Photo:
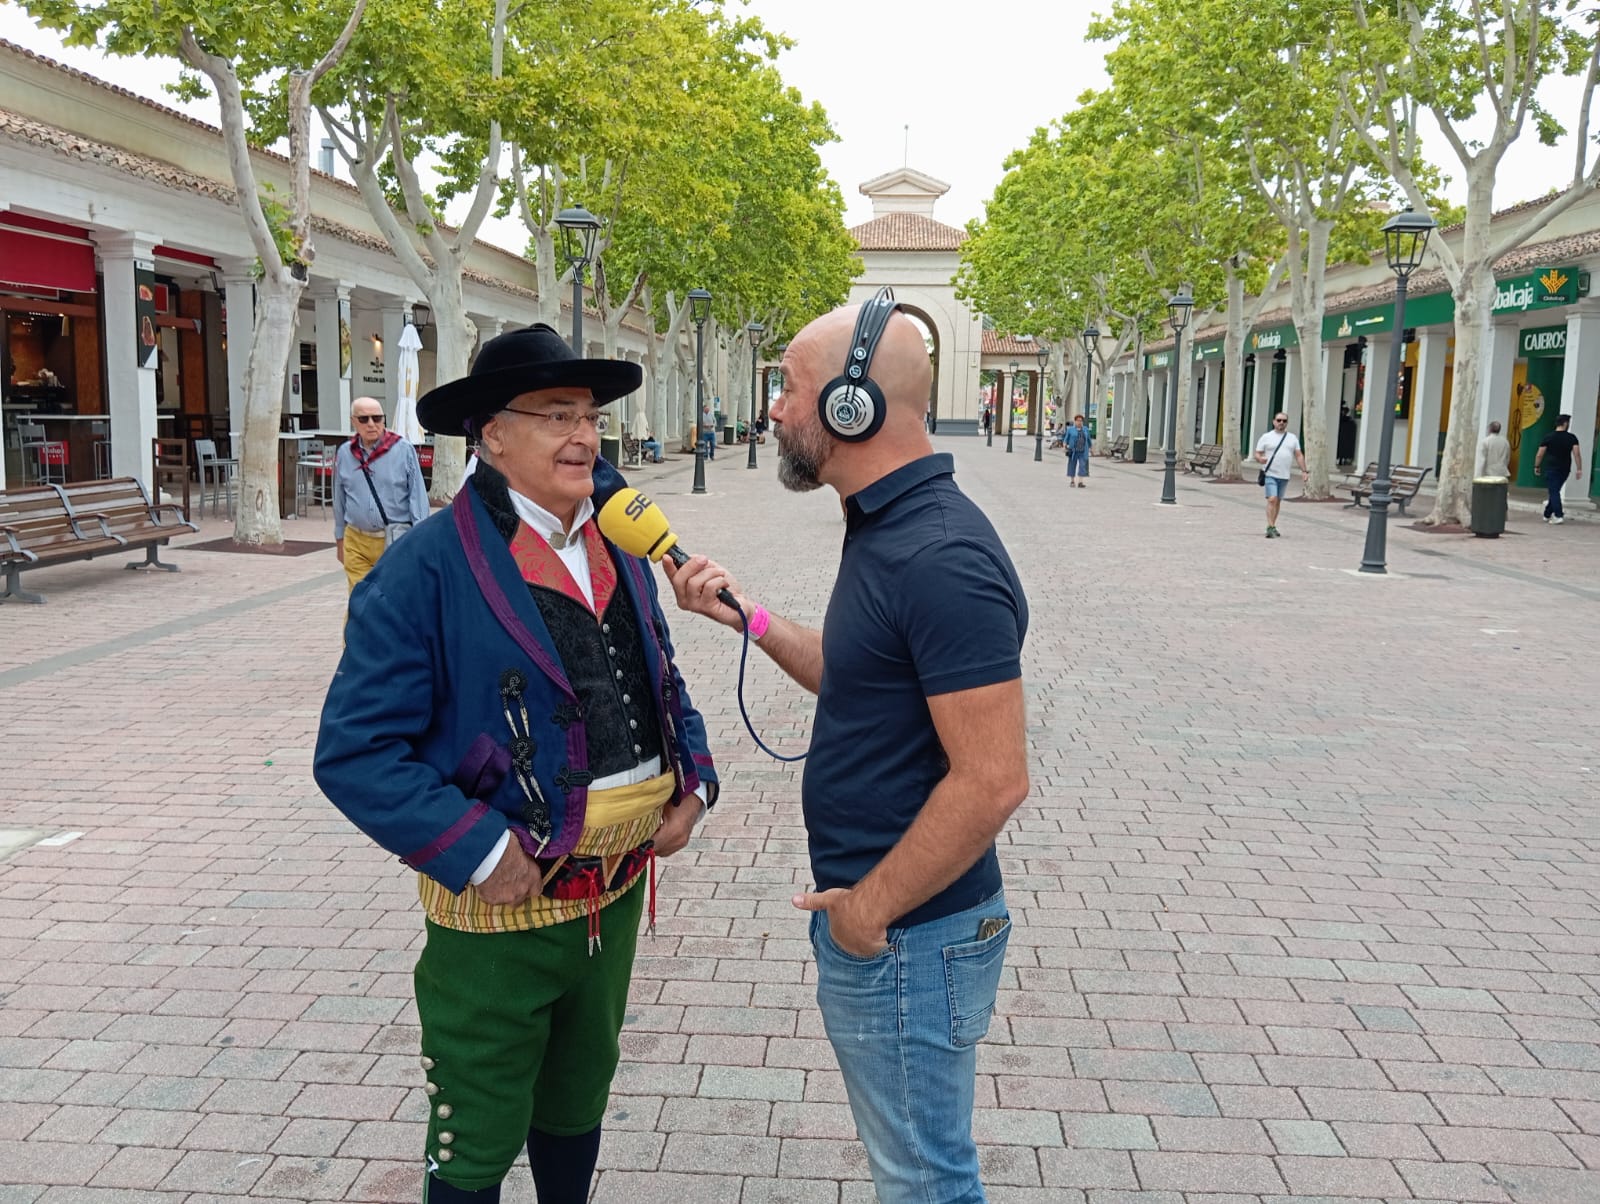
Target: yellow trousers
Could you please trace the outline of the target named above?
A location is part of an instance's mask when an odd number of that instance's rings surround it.
[[[372,535],[347,526],[344,533],[344,565],[350,590],[369,573],[385,549],[385,536],[381,533]]]

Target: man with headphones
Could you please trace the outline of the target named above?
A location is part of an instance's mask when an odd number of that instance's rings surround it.
[[[845,504],[847,534],[822,631],[777,617],[745,594],[724,568],[699,556],[667,569],[679,606],[741,630],[739,614],[716,599],[718,589],[730,589],[749,617],[749,636],[794,680],[817,696],[816,719],[801,792],[816,889],[795,896],[794,905],[810,912],[819,1005],[841,1069],[881,1204],[981,1204],[985,1199],[971,1130],[977,1045],[991,1023],[1010,927],[994,840],[1029,790],[1021,652],[1029,615],[1021,583],[994,527],[954,483],[952,456],[934,453],[923,424],[933,372],[922,336],[884,288],[872,301],[818,318],[792,340],[782,362],[784,393],[769,407],[779,446],[779,480],[792,491],[834,487]]]

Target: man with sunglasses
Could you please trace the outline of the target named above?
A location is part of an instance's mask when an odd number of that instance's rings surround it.
[[[420,463],[412,444],[386,429],[382,403],[368,396],[353,401],[351,415],[354,436],[337,451],[333,474],[335,552],[345,569],[350,590],[367,575],[397,533],[427,518],[429,506]]]
[[[1261,436],[1255,446],[1253,458],[1263,466],[1260,475],[1266,498],[1267,521],[1266,538],[1277,538],[1280,534],[1276,526],[1282,499],[1286,494],[1293,466],[1298,466],[1304,478],[1308,477],[1308,469],[1298,437],[1288,429],[1288,416],[1281,412],[1274,416],[1272,429]]]
[[[585,1204],[590,1193],[642,915],[655,915],[655,859],[683,849],[717,789],[703,723],[679,675],[650,565],[604,541],[594,520],[597,502],[624,482],[599,454],[605,406],[639,387],[642,369],[622,361],[578,359],[553,328],[541,325],[500,335],[481,348],[469,377],[440,386],[418,401],[418,418],[432,432],[475,439],[480,462],[452,503],[398,542],[350,596],[350,623],[383,636],[349,644],[327,696],[313,770],[324,793],[364,832],[415,870],[427,936],[414,976],[427,1113],[424,1200],[429,1204],[496,1204],[503,1180],[526,1151],[539,1204]]]

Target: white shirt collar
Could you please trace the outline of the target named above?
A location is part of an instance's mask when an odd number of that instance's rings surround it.
[[[586,497],[579,502],[571,530],[563,530],[560,520],[553,514],[525,496],[508,487],[509,495],[514,509],[519,517],[542,537],[548,540],[551,534],[558,532],[570,538],[594,515],[593,498]]]

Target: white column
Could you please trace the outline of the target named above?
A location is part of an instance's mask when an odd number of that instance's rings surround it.
[[[1198,443],[1210,443],[1216,440],[1217,419],[1220,390],[1223,373],[1221,360],[1212,360],[1204,363],[1205,372],[1202,395],[1202,424]]]
[[[1302,350],[1299,346],[1285,349],[1284,395],[1279,408],[1287,415],[1289,429],[1298,434],[1301,428],[1303,412]]]
[[[1271,426],[1272,382],[1274,363],[1272,355],[1258,353],[1255,362],[1255,374],[1253,379],[1248,429],[1247,448],[1253,448],[1255,441]]]
[[[223,272],[228,393],[229,431],[242,433],[246,408],[245,382],[254,335],[254,295],[255,283],[250,263],[242,259],[223,263]]]
[[[1520,333],[1520,317],[1494,321],[1491,331],[1491,337],[1481,350],[1486,359],[1481,369],[1482,391],[1480,399],[1478,429],[1476,438],[1479,442],[1487,433],[1488,422],[1499,419],[1503,430],[1509,430],[1513,378]]]
[[[1560,412],[1572,415],[1571,431],[1580,441],[1584,472],[1571,477],[1563,496],[1578,501],[1589,496],[1589,482],[1600,477],[1596,471],[1595,458],[1596,452],[1597,400],[1600,396],[1600,305],[1589,300],[1570,312],[1567,320],[1565,354]]]
[[[318,425],[321,429],[350,433],[349,412],[352,399],[351,378],[341,373],[341,308],[348,305],[350,294],[349,286],[332,281],[314,295],[315,337],[317,360],[317,395]]]
[[[1151,401],[1149,423],[1147,430],[1148,449],[1152,453],[1165,448],[1166,432],[1166,411],[1168,390],[1171,382],[1168,369],[1154,369],[1149,374],[1151,389]]]
[[[470,318],[477,328],[478,336],[478,341],[473,353],[473,359],[487,342],[498,336],[502,333],[506,325],[504,318],[486,316],[475,314],[469,314]]]
[[[1323,359],[1324,420],[1325,424],[1327,465],[1330,470],[1334,467],[1336,458],[1337,418],[1343,394],[1345,343],[1324,344],[1322,349]],[[1358,466],[1358,470],[1365,467],[1364,461]]]
[[[1369,336],[1367,345],[1363,352],[1364,376],[1364,393],[1355,454],[1356,471],[1364,470],[1365,465],[1378,459],[1383,407],[1386,402],[1389,377],[1391,362],[1395,341],[1393,333]],[[1392,463],[1406,463],[1392,455]]]
[[[1413,379],[1413,392],[1407,454],[1404,462],[1432,469],[1438,460],[1438,436],[1442,411],[1444,374],[1450,352],[1449,343],[1453,326],[1421,327],[1417,330],[1418,364]]]
[[[151,489],[152,439],[158,434],[156,416],[156,366],[144,367],[136,302],[136,269],[154,270],[153,250],[160,240],[155,234],[119,233],[93,236],[99,250],[103,276],[105,324],[105,355],[113,476],[137,478]]]

